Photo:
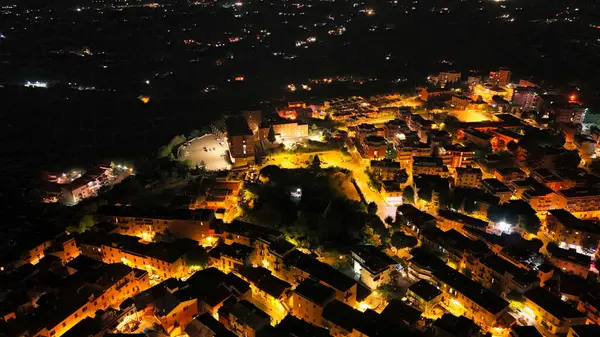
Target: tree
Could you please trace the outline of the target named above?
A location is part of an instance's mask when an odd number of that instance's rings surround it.
[[[312,123],[314,124],[311,124],[310,128],[310,132],[312,133],[316,132],[318,128],[316,124]]]
[[[321,162],[319,157],[317,156],[319,155],[315,155],[313,158],[311,165],[311,168],[314,169],[320,169],[321,165]]]
[[[370,202],[367,207],[367,210],[368,214],[375,215],[377,213],[378,209],[378,207],[376,203],[374,202]]]
[[[168,157],[171,152],[171,148],[168,147],[163,145],[158,149],[157,158],[159,159]]]
[[[402,195],[403,199],[403,202],[406,203],[413,204],[414,202],[414,189],[411,187],[413,186],[406,186],[403,191]]]
[[[412,248],[416,246],[418,242],[417,238],[407,235],[404,233],[399,231],[394,233],[391,238],[391,244],[398,249],[408,248]]]
[[[87,231],[94,227],[96,223],[95,217],[92,215],[84,215],[80,220],[76,226],[71,226],[67,227],[67,231],[74,233],[72,232],[82,233]]]
[[[578,167],[581,161],[581,159],[579,155],[576,151],[570,151],[561,155],[557,158],[555,159],[554,164],[555,168],[566,169],[572,169]]]
[[[514,141],[512,140],[508,142],[506,146],[509,151],[514,153],[515,152],[516,152],[518,148],[518,144]]]
[[[269,142],[274,143],[276,140],[275,132],[273,128],[273,126],[270,126],[268,133],[267,140],[268,138]]]
[[[397,158],[397,152],[393,144],[389,143],[386,149],[386,153],[385,155],[386,159],[391,159],[393,160]]]
[[[395,174],[394,179],[401,184],[403,184],[407,182],[409,177],[405,169],[402,169]]]
[[[386,224],[390,225],[388,226],[393,226],[395,222],[393,218],[391,216],[387,216],[384,220]]]
[[[200,136],[201,132],[201,131],[196,129],[194,130],[190,133],[189,138],[192,139],[197,137]]]
[[[203,247],[199,246],[194,246],[189,249],[186,255],[187,265],[192,266],[203,268],[207,266],[209,261],[208,255],[206,251]]]

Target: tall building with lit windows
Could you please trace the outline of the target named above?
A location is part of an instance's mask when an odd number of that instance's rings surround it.
[[[255,160],[255,146],[253,134],[246,120],[243,116],[233,116],[226,119],[227,139],[229,145],[230,157],[235,166],[245,166],[254,164]]]

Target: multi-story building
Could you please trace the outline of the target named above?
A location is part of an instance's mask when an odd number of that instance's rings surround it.
[[[442,158],[430,157],[426,157],[414,156],[412,159],[412,173],[413,177],[419,175],[436,175],[445,177],[449,176],[448,167],[444,166]]]
[[[413,306],[424,313],[429,313],[441,301],[442,293],[439,289],[427,281],[423,280],[419,280],[407,289],[406,297],[411,301]]]
[[[506,183],[512,181],[525,179],[527,177],[525,172],[520,169],[516,167],[507,167],[503,168],[496,168],[494,171],[494,177],[501,182]]]
[[[555,174],[547,169],[541,168],[539,169],[535,169],[530,171],[530,177],[534,179],[540,183],[548,187],[554,191],[560,191],[558,190],[569,189],[575,187],[575,182]]]
[[[442,160],[444,165],[453,168],[466,167],[472,164],[473,157],[474,151],[468,147],[463,146],[459,145],[446,145],[438,147],[438,152],[439,156]]]
[[[592,337],[600,335],[600,326],[595,324],[588,324],[584,325],[572,325],[569,330],[567,337]]]
[[[406,135],[406,133],[410,132],[406,121],[401,119],[395,119],[389,121],[384,124],[383,131],[383,135],[388,141],[392,141],[396,138],[400,139]]]
[[[409,169],[411,166],[413,157],[426,157],[431,156],[432,152],[431,146],[427,144],[419,142],[413,142],[411,143],[404,143],[396,147],[397,153],[397,159],[403,169]]]
[[[362,123],[355,126],[354,127],[354,133],[355,137],[360,139],[369,136],[382,136],[384,132],[380,129],[375,126],[376,125],[366,123]]]
[[[394,180],[384,180],[381,187],[380,192],[383,199],[387,204],[392,206],[397,205],[402,203],[402,196],[403,190],[400,185],[400,183]]]
[[[239,336],[250,337],[254,337],[259,333],[269,327],[270,323],[270,316],[246,300],[241,300],[243,301],[229,303],[220,308],[218,314],[219,320],[225,327]]]
[[[121,264],[102,264],[98,266],[91,266],[84,263],[78,265],[82,268],[62,281],[68,286],[56,292],[43,295],[38,301],[32,316],[24,316],[17,318],[18,322],[16,326],[23,325],[24,331],[18,335],[26,335],[44,337],[60,337],[84,319],[95,316],[98,310],[106,310],[111,307],[117,306],[126,299],[146,289],[149,285],[148,273],[140,270],[136,270]]]
[[[490,142],[494,151],[503,151],[507,149],[507,145],[511,142],[518,143],[523,136],[520,134],[507,129],[499,128],[491,131],[492,136],[493,136]]]
[[[295,249],[284,258],[284,263],[287,267],[282,273],[284,279],[295,286],[309,277],[318,280],[322,284],[336,290],[335,298],[340,301],[352,306],[356,305],[357,297],[357,283],[351,278],[340,272],[334,268],[311,257]]]
[[[479,325],[491,328],[496,327],[503,327],[502,319],[507,313],[509,303],[494,293],[484,288],[478,283],[470,279],[456,270],[450,267],[437,257],[420,255],[416,255],[409,262],[409,277],[413,277],[428,280],[438,287],[443,294],[442,302],[454,312],[464,316],[472,320]]]
[[[452,91],[448,89],[436,88],[423,88],[421,91],[420,96],[421,100],[426,101],[426,102],[430,100],[438,100],[442,99],[450,98],[452,94]]]
[[[229,146],[230,158],[234,165],[239,167],[240,166],[253,165],[255,161],[255,146],[253,133],[243,116],[233,116],[226,119],[225,121],[227,132],[227,139]]]
[[[277,322],[281,320],[291,310],[288,305],[288,301],[291,295],[291,285],[288,283],[272,275],[270,271],[262,267],[255,268],[249,267],[247,268],[241,268],[237,271],[241,278],[249,283],[252,291],[252,301],[264,309]]]
[[[370,165],[371,172],[381,180],[391,180],[395,178],[397,174],[402,171],[401,164],[398,162],[391,159],[385,159],[381,160],[371,160]]]
[[[586,280],[590,269],[591,257],[587,255],[579,254],[575,248],[571,249],[567,249],[555,248],[557,249],[548,250],[548,254],[551,262],[565,273],[572,274],[580,277]]]
[[[559,198],[558,194],[554,192],[549,188],[543,185],[528,189],[523,192],[520,198],[528,203],[537,212],[546,211],[558,208]]]
[[[523,109],[528,110],[537,109],[539,105],[539,96],[537,92],[537,87],[528,87],[518,86],[513,92],[512,103],[517,106]]]
[[[558,201],[557,208],[562,208],[572,213],[576,216],[582,218],[590,218],[597,217],[600,212],[600,189],[596,188],[571,188],[573,189],[562,190],[558,191]]]
[[[209,260],[213,266],[224,272],[238,271],[251,265],[251,257],[253,253],[253,248],[245,245],[234,242],[231,244],[221,243],[209,251]]]
[[[461,96],[453,95],[450,100],[450,101],[446,103],[451,107],[455,109],[461,110],[465,110],[467,107],[470,102],[471,104],[471,100],[469,97],[465,96]]]
[[[138,238],[116,234],[110,234],[102,246],[103,261],[106,263],[123,263],[128,266],[146,271],[151,274],[155,274],[165,278],[174,277],[179,277],[187,273],[186,253],[190,247],[197,246],[197,242],[186,239],[180,239],[171,243],[162,242],[158,243],[150,243],[146,244],[140,243]]]
[[[462,139],[476,147],[481,148],[485,148],[490,146],[490,141],[492,137],[488,134],[475,129],[461,129],[458,133],[458,139]]]
[[[524,311],[526,315],[531,315],[530,319],[534,321],[549,332],[553,334],[563,334],[567,333],[572,325],[576,325],[585,324],[587,318],[586,315],[562,300],[558,297],[541,287],[537,287],[524,293],[525,299],[525,307]]]
[[[461,167],[457,167],[454,176],[454,187],[459,187],[476,188],[481,185],[482,177],[482,173],[479,168],[467,167],[465,168]]]
[[[400,227],[404,227],[412,233],[416,234],[420,233],[422,229],[436,225],[436,218],[428,213],[424,212],[409,204],[405,203],[397,207],[396,219]]]
[[[255,110],[246,110],[242,111],[242,114],[251,130],[254,133],[258,132],[259,127],[262,122],[262,112],[259,108]]]
[[[322,317],[324,307],[335,299],[336,290],[335,290],[309,278],[307,278],[296,287],[292,296],[291,304],[292,308],[291,313],[295,316],[317,326],[323,326],[323,321]]]
[[[209,236],[213,236],[215,231],[211,226],[214,220],[214,215],[213,211],[207,209],[189,210],[170,210],[163,208],[154,208],[146,210],[137,208],[116,206],[114,207],[102,207],[99,211],[107,220],[117,226],[116,232],[120,234],[138,237],[150,242],[157,234],[161,234],[167,231],[175,236],[200,241]]]
[[[465,215],[461,213],[456,212],[449,210],[438,210],[438,217],[437,226],[444,231],[449,231],[447,230],[453,229],[459,232],[463,233],[463,227],[472,228],[485,231],[489,224],[485,221]]]
[[[383,285],[390,283],[392,281],[391,277],[392,271],[398,263],[383,252],[378,248],[368,245],[361,245],[353,248],[351,251],[355,275],[368,287],[373,291]]]
[[[506,86],[510,81],[511,73],[509,69],[505,68],[501,68],[497,71],[491,71],[489,75],[489,83],[495,85],[502,86]]]
[[[483,179],[481,183],[482,189],[490,194],[496,196],[500,199],[500,203],[504,203],[509,201],[512,196],[512,192],[507,186],[497,179]]]
[[[361,154],[363,158],[372,159],[384,159],[386,155],[387,146],[387,142],[384,137],[371,135],[360,139],[361,147]]]
[[[426,119],[422,116],[417,114],[411,114],[408,119],[407,122],[410,129],[410,130],[417,131],[426,131],[424,132],[431,130],[434,124],[435,124],[433,121]]]
[[[585,117],[586,109],[580,103],[574,102],[570,102],[564,105],[556,105],[550,109],[550,113],[554,116],[554,120],[559,123],[570,123],[581,124]]]
[[[593,253],[597,251],[600,240],[600,229],[593,221],[580,219],[563,209],[555,209],[549,211],[546,217],[546,226],[549,234],[552,240],[569,249],[573,248],[582,251]]]
[[[258,133],[258,139],[262,141],[268,139],[269,130],[272,126],[276,137],[279,141],[292,140],[300,141],[306,139],[309,133],[309,129],[308,124],[287,120],[281,119],[261,124]]]
[[[446,72],[439,72],[438,77],[438,84],[443,87],[447,84],[450,83],[455,83],[461,80],[461,73],[456,71],[448,71]]]
[[[536,273],[517,266],[507,260],[492,253],[482,258],[474,260],[472,265],[471,278],[480,283],[485,287],[489,289],[496,289],[505,294],[514,291],[521,294],[535,287],[539,286],[539,280]]]

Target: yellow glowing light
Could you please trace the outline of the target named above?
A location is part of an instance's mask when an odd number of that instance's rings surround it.
[[[358,308],[359,310],[364,312],[365,311],[371,307],[366,303],[364,302],[360,302],[359,304],[359,308]]]
[[[139,100],[145,104],[147,104],[150,100],[151,99],[150,96],[146,96],[142,95],[138,97]]]

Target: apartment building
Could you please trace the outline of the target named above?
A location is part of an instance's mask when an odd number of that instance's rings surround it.
[[[572,213],[576,216],[582,218],[588,218],[597,217],[600,212],[600,189],[591,187],[593,188],[575,188],[564,190],[560,190],[558,193],[558,201],[557,208],[561,208]]]
[[[449,174],[448,167],[444,166],[441,158],[431,157],[422,157],[414,156],[412,159],[412,173],[413,177],[420,175],[435,175],[443,177],[448,177]]]
[[[334,300],[336,292],[335,290],[309,278],[304,280],[296,287],[292,296],[291,306],[292,306],[291,314],[316,326],[323,326],[323,311],[326,305]]]
[[[524,293],[525,299],[525,312],[530,314],[532,319],[549,332],[553,334],[563,334],[567,333],[572,325],[578,325],[585,324],[587,319],[586,315],[567,303],[562,301],[559,297],[540,287],[537,287]]]
[[[549,211],[546,217],[546,226],[549,234],[552,240],[570,249],[573,248],[583,251],[592,252],[596,252],[600,241],[600,229],[597,224],[589,220],[580,219],[562,208]]]
[[[483,175],[481,169],[477,168],[469,167],[464,168],[462,167],[457,167],[455,171],[454,178],[454,187],[476,188],[480,186]]]
[[[373,291],[383,285],[387,284],[393,281],[391,278],[392,272],[398,263],[378,248],[370,245],[361,245],[352,248],[351,253],[353,264],[353,269],[355,274],[360,280],[363,283]]]
[[[108,263],[122,263],[131,267],[147,271],[150,274],[155,274],[165,278],[174,277],[179,277],[187,273],[186,253],[190,248],[199,245],[194,240],[182,239],[169,243],[164,242],[143,244],[138,241],[138,238],[116,234],[110,234],[102,245],[103,262]]]
[[[100,209],[99,213],[104,215],[106,219],[117,226],[116,232],[120,234],[139,237],[146,241],[151,241],[157,234],[161,234],[167,231],[177,237],[195,240],[200,242],[205,238],[214,235],[215,231],[211,226],[214,220],[214,214],[212,210],[206,209],[186,210],[182,209],[172,210],[164,208],[141,209],[130,207],[117,206],[113,207],[105,207]]]

